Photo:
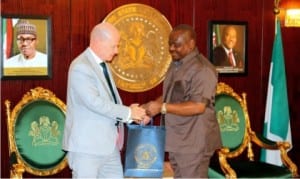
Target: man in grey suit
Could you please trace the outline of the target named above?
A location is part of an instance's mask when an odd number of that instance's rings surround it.
[[[118,52],[118,47],[120,39],[120,35],[117,29],[112,25],[108,23],[100,23],[93,28],[90,37],[90,46],[72,62],[69,69],[68,77],[67,100],[67,108],[63,142],[63,149],[68,152],[67,157],[69,165],[72,170],[72,174],[73,178],[123,178],[123,171],[121,162],[120,151],[123,145],[124,130],[123,123],[129,123],[134,122],[139,123],[143,120],[149,120],[144,109],[137,104],[133,104],[128,107],[123,105],[110,72],[106,67],[106,63],[111,62],[113,58]],[[105,72],[107,72],[110,79],[106,79]]]

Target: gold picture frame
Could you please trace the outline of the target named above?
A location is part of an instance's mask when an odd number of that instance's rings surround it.
[[[209,53],[208,51],[210,61],[214,64],[218,72],[223,75],[246,75],[247,73],[247,29],[248,23],[240,21],[210,21],[209,26],[209,41],[208,39],[209,45]]]
[[[51,17],[33,16],[5,15],[1,16],[1,48],[2,52],[1,59],[1,79],[49,79],[52,77],[51,44]]]

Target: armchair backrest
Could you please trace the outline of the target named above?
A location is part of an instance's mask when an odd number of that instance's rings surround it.
[[[248,130],[250,126],[248,117],[247,106],[245,100],[235,92],[231,87],[224,83],[220,82],[217,87],[215,108],[218,122],[220,127],[223,146],[229,149],[232,156],[236,156],[240,154],[248,146],[249,142]]]
[[[65,168],[67,164],[66,159],[66,153],[62,149],[61,144],[65,119],[66,105],[49,90],[40,87],[36,87],[25,94],[21,100],[11,111],[10,108],[10,100],[5,101],[7,116],[7,120],[9,143],[10,160],[12,161],[11,177],[22,177],[22,173],[25,171],[38,176],[47,176],[56,174]]]
[[[271,141],[260,135],[258,135],[251,129],[247,106],[246,93],[242,93],[242,95],[238,95],[230,86],[222,82],[217,84],[216,100],[215,105],[218,122],[220,126],[223,147],[217,151],[219,160],[218,164],[214,163],[210,164],[209,176],[215,178],[238,178],[285,178],[296,177],[298,176],[297,167],[292,161],[287,154],[287,150],[290,148],[290,144],[285,141]],[[254,161],[254,153],[252,149],[253,144],[261,148],[278,151],[280,154],[284,166],[278,166],[259,161]],[[237,160],[229,160],[232,158],[238,158],[244,151],[247,152],[248,161],[241,158]]]

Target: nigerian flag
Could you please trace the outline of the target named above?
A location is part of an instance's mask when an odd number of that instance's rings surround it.
[[[272,59],[270,67],[269,79],[267,97],[265,116],[264,127],[264,136],[269,139],[275,141],[289,141],[292,145],[291,140],[291,132],[289,118],[290,120],[289,112],[288,97],[287,93],[286,78],[285,66],[283,50],[280,25],[280,21],[278,18],[276,21],[276,30],[274,44],[273,43]],[[269,150],[262,150],[261,159],[263,161],[280,166],[282,165],[279,151]]]
[[[13,32],[12,23],[12,19],[8,18],[7,19],[3,18],[2,19],[1,23],[2,25],[2,34],[1,34],[3,38],[2,37],[2,42],[1,42],[3,46],[2,50],[3,58],[3,59],[7,60],[5,59],[9,58],[12,50],[12,42]]]

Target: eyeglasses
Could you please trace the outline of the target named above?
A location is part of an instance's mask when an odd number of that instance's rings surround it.
[[[25,42],[30,44],[35,40],[37,39],[35,38],[17,38],[17,42],[20,43],[24,43]]]

